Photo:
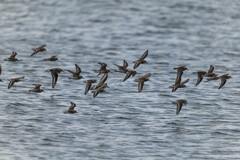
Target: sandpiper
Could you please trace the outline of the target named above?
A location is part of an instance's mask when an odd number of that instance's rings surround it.
[[[171,88],[172,88],[172,92],[174,92],[179,88],[184,88],[187,86],[185,84],[190,80],[188,79],[184,80],[183,82],[179,82],[181,81],[175,83],[174,85],[168,87]]]
[[[123,59],[123,66],[122,66],[115,64],[113,64],[119,68],[119,72],[125,73],[129,70],[127,70],[128,64],[125,59],[124,61]]]
[[[141,64],[147,63],[147,61],[145,61],[145,59],[148,55],[148,50],[146,50],[143,54],[138,60],[134,62],[135,64],[133,68],[134,69],[135,69]]]
[[[149,77],[151,76],[151,73],[149,73],[137,79],[135,79],[135,82],[138,82],[138,92],[141,92],[144,85],[145,80],[146,81],[149,81]]]
[[[100,70],[98,70],[96,71],[100,73],[98,75],[102,74],[103,73],[107,73],[111,71],[107,69],[106,70],[107,64],[105,63],[99,62],[97,63],[101,65]]]
[[[197,74],[198,75],[198,79],[196,83],[196,86],[199,85],[203,78],[206,74],[206,72],[204,71],[199,71],[197,72],[193,72],[193,74]]]
[[[66,70],[71,73],[72,73],[73,77],[70,77],[70,79],[78,80],[83,78],[84,77],[80,75],[81,71],[80,67],[76,64],[75,65],[76,71],[74,72],[75,71]]]
[[[105,73],[97,84],[98,85],[96,85],[92,87],[91,86],[91,90],[94,90],[104,85],[104,84],[108,78],[108,73]]]
[[[225,74],[219,77],[221,78],[221,83],[218,89],[221,89],[225,84],[227,79],[231,78],[233,77],[229,76],[229,74]]]
[[[123,82],[127,80],[130,76],[134,77],[136,75],[136,71],[130,70],[126,72],[126,75],[124,79],[123,78]]]
[[[72,114],[77,113],[77,111],[73,109],[77,106],[76,105],[75,103],[71,102],[71,106],[69,107],[68,111],[63,112],[65,113],[69,113]]]
[[[57,82],[58,78],[58,73],[61,73],[63,70],[59,68],[52,68],[54,69],[49,69],[45,71],[47,72],[51,72],[52,78],[52,88],[54,88]]]
[[[84,94],[86,95],[90,89],[92,84],[92,83],[96,83],[97,80],[93,79],[89,79],[91,80],[87,80],[86,83],[87,83],[86,86]]]
[[[22,80],[23,78],[24,80],[24,76],[21,77],[9,79],[9,81],[10,81],[8,85],[8,89],[9,89],[13,86],[15,82],[18,82]]]
[[[9,58],[3,59],[6,61],[18,61],[18,59],[16,57],[17,53],[16,52],[12,52],[12,54]]]
[[[32,84],[36,86],[32,89],[28,91],[30,92],[34,92],[39,93],[44,92],[41,88],[40,90],[41,85],[39,84]]]
[[[57,61],[59,59],[55,56],[52,56],[52,57],[44,59],[44,61]]]
[[[48,51],[45,49],[46,45],[44,44],[42,45],[37,48],[34,48],[31,50],[35,51],[30,55],[32,56],[38,53],[39,52]]]
[[[107,86],[107,83],[104,83],[103,85],[99,87],[94,91],[93,92],[93,97],[95,97],[100,93],[105,91],[105,88],[108,88],[106,87],[110,88]]]
[[[181,77],[183,73],[183,71],[188,70],[186,66],[180,66],[176,68],[174,68],[172,69],[179,71],[177,73],[177,77],[175,81],[175,83],[180,82],[181,82]]]
[[[181,99],[182,100],[178,100],[171,103],[176,104],[177,104],[176,114],[177,116],[180,112],[183,104],[187,105],[185,104],[189,103],[185,100]]]

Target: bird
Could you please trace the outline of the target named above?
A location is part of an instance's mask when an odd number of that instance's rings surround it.
[[[138,92],[141,92],[143,88],[144,84],[145,81],[149,81],[149,77],[151,76],[151,73],[149,73],[139,78],[134,80],[136,82],[138,82]]]
[[[217,75],[214,73],[213,74],[214,68],[211,64],[210,67],[208,71],[205,75],[205,77],[213,77]]]
[[[136,71],[130,70],[126,72],[126,75],[124,79],[123,78],[123,82],[127,80],[130,76],[134,77],[136,75]]]
[[[178,82],[171,86],[168,87],[171,88],[172,88],[172,92],[174,92],[179,88],[184,88],[187,86],[185,84],[190,80],[188,79],[187,79],[182,82]]]
[[[8,85],[8,89],[9,89],[13,86],[15,82],[18,82],[22,80],[23,78],[24,80],[24,76],[21,77],[8,79],[10,80],[8,81],[10,81]]]
[[[76,107],[76,104],[72,102],[71,101],[71,105],[68,110],[63,113],[68,113],[72,114],[77,113],[77,111],[73,109]]]
[[[32,56],[38,53],[39,52],[48,51],[45,49],[46,45],[47,44],[44,44],[42,45],[37,48],[35,48],[31,49],[34,51],[31,55]]]
[[[135,69],[141,64],[147,63],[147,61],[145,61],[145,59],[148,55],[148,50],[146,50],[140,58],[136,61],[133,62],[135,63],[133,69]]]
[[[17,53],[16,52],[12,52],[11,56],[9,58],[3,59],[6,61],[19,61],[16,57]]]
[[[97,75],[99,75],[103,73],[107,73],[111,71],[107,69],[106,70],[107,64],[105,63],[99,62],[97,63],[101,65],[100,70],[98,70],[96,71],[100,74]]]
[[[129,70],[127,70],[128,64],[126,60],[123,60],[123,66],[122,66],[115,64],[113,64],[119,68],[119,72],[125,73]]]
[[[32,89],[28,91],[30,92],[34,92],[39,93],[44,92],[41,88],[40,90],[41,85],[39,84],[32,84],[36,86]]]
[[[100,93],[105,91],[105,88],[108,88],[106,87],[110,88],[107,86],[107,83],[104,83],[103,85],[99,87],[94,91],[93,92],[93,97],[95,97]]]
[[[177,77],[175,81],[175,83],[180,82],[181,82],[181,77],[183,73],[183,71],[188,70],[186,66],[180,66],[172,69],[179,71],[177,73]]]
[[[90,89],[92,84],[92,83],[96,83],[97,80],[93,79],[88,80],[86,82],[87,84],[86,85],[84,94],[86,95]]]
[[[229,74],[225,74],[219,77],[221,78],[221,83],[218,89],[221,89],[225,84],[227,79],[231,78],[233,77],[229,76]]]
[[[59,68],[54,68],[46,70],[46,72],[51,72],[52,78],[52,88],[54,88],[57,82],[58,78],[58,73],[61,73],[63,70]]]
[[[70,77],[70,79],[78,80],[83,78],[84,77],[80,75],[81,71],[80,67],[76,64],[75,65],[76,71],[75,72],[68,70],[67,71],[71,73],[72,73],[73,77]]]
[[[44,61],[57,61],[59,59],[55,56],[52,56],[52,57],[44,59]]]
[[[206,72],[204,71],[200,71],[196,72],[193,72],[193,74],[197,74],[198,75],[198,79],[196,83],[196,86],[198,86],[202,80],[203,78],[206,74]]]
[[[105,73],[97,84],[98,85],[96,85],[92,87],[91,86],[91,90],[94,90],[104,85],[104,84],[108,78],[108,73]]]
[[[186,100],[182,99],[180,100],[178,100],[171,103],[173,104],[177,104],[176,114],[177,116],[180,112],[183,104],[185,104],[185,106],[188,102]]]

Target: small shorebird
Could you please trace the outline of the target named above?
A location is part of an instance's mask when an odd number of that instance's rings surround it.
[[[225,74],[221,76],[220,75],[221,81],[221,83],[218,89],[221,89],[225,84],[227,80],[228,79],[233,77],[229,76],[229,74]]]
[[[185,84],[190,80],[188,79],[184,80],[183,82],[179,82],[179,81],[174,84],[174,85],[168,87],[171,88],[172,88],[172,92],[174,92],[179,88],[184,88],[187,86]]]
[[[210,67],[208,71],[205,75],[205,77],[212,77],[217,76],[214,72],[213,74],[214,68],[211,64]]]
[[[100,70],[98,70],[96,71],[100,74],[97,75],[99,75],[103,73],[107,73],[111,71],[107,69],[106,70],[107,64],[105,63],[99,62],[97,63],[101,65]]]
[[[141,92],[143,88],[144,84],[145,81],[149,81],[149,77],[151,76],[151,73],[149,73],[137,79],[135,79],[135,82],[138,82],[138,92]]]
[[[203,78],[206,74],[206,72],[204,71],[199,71],[197,72],[193,72],[193,74],[197,74],[198,75],[198,79],[196,83],[196,86],[199,85]]]
[[[104,84],[108,78],[108,73],[105,73],[97,84],[98,85],[96,85],[92,87],[91,86],[91,90],[94,90],[104,85]]]
[[[181,82],[181,77],[183,73],[183,71],[188,70],[186,67],[187,66],[180,66],[176,68],[174,68],[172,69],[177,70],[177,77],[175,81],[175,83],[180,82]]]
[[[92,84],[92,83],[96,83],[97,80],[93,79],[88,80],[86,82],[86,86],[84,94],[86,95],[90,89]]]
[[[15,82],[18,82],[22,80],[23,78],[24,80],[24,76],[21,77],[9,79],[9,81],[10,81],[8,85],[8,89],[9,89],[13,86]]]
[[[63,70],[59,68],[52,68],[54,69],[49,69],[45,71],[47,72],[51,72],[52,78],[52,88],[54,88],[57,82],[58,78],[58,73],[61,73]]]
[[[48,51],[45,49],[46,45],[44,44],[42,45],[37,48],[34,48],[31,50],[35,51],[30,55],[32,56],[38,53],[39,52]]]
[[[113,64],[119,68],[118,72],[126,73],[128,70],[127,71],[128,64],[125,59],[124,61],[123,59],[123,66],[122,66],[115,64]]]
[[[44,61],[57,61],[59,59],[55,56],[52,56],[52,57],[44,59]]]
[[[44,92],[41,88],[40,90],[41,85],[39,84],[32,84],[36,86],[31,90],[28,91],[30,92],[34,92],[39,93]]]
[[[148,50],[146,50],[140,58],[136,61],[134,61],[135,65],[134,65],[133,69],[135,69],[141,64],[147,63],[147,61],[145,61],[145,59],[148,55]]]
[[[70,77],[70,79],[78,80],[84,78],[80,75],[81,71],[80,67],[76,64],[75,65],[76,71],[75,72],[68,70],[67,71],[71,73],[72,73],[73,77]]]
[[[12,54],[9,58],[3,59],[6,61],[18,61],[18,59],[16,57],[17,53],[16,52],[12,52]]]
[[[130,70],[126,72],[126,75],[124,79],[123,78],[123,82],[127,80],[130,76],[134,77],[136,75],[136,71]]]
[[[93,97],[95,97],[100,93],[105,91],[105,87],[106,89],[107,87],[110,88],[107,86],[107,83],[104,83],[103,85],[99,87],[94,91],[92,91],[93,93]]]
[[[173,104],[177,104],[176,114],[177,116],[180,112],[183,104],[187,105],[185,104],[189,103],[185,100],[181,99],[182,100],[178,100],[171,103]]]
[[[77,106],[76,105],[75,103],[71,102],[71,106],[69,107],[68,111],[63,112],[65,113],[69,113],[72,114],[77,113],[77,111],[73,109]]]

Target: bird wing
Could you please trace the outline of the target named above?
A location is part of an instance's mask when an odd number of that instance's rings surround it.
[[[131,75],[130,71],[129,73],[128,71],[124,79],[123,78],[123,82],[127,80]]]
[[[225,78],[221,78],[221,83],[218,89],[220,89],[225,85],[226,81],[226,79]]]
[[[72,102],[71,103],[71,107],[70,105],[69,110],[74,110],[74,109],[76,106],[76,104]]]
[[[57,82],[58,78],[58,73],[53,71],[51,72],[52,78],[52,88],[54,88]]]
[[[188,79],[187,79],[182,82],[180,83],[183,84],[184,84],[188,82],[190,80]]]
[[[35,51],[30,55],[32,56],[38,53],[38,52],[35,48]]]
[[[87,82],[84,94],[86,95],[90,89],[91,87],[91,85],[92,83],[88,81]]]
[[[80,74],[81,72],[81,68],[76,64],[75,63],[76,70],[76,74]]]
[[[8,89],[9,89],[13,86],[14,82],[15,81],[11,80],[10,81],[8,85]]]
[[[178,115],[180,113],[182,106],[182,102],[178,101],[177,104],[176,114]]]
[[[143,80],[139,80],[138,83],[138,92],[141,92],[144,84],[144,81]]]
[[[196,86],[202,81],[203,77],[202,75],[198,75],[198,79],[196,83]]]
[[[148,55],[148,51],[147,49],[139,59],[142,60],[144,60]]]
[[[133,69],[135,69],[140,65],[140,61],[139,60],[137,61],[136,62],[134,65]]]
[[[143,76],[144,77],[150,77],[151,75],[151,73],[148,73]]]
[[[175,83],[180,83],[181,82],[181,78],[183,73],[184,72],[179,70],[177,74],[177,79],[176,77]]]
[[[123,68],[125,68],[125,70],[128,66],[128,64],[126,60],[123,60]]]
[[[208,73],[212,73],[214,70],[214,68],[211,64],[210,66],[210,70],[209,68]]]

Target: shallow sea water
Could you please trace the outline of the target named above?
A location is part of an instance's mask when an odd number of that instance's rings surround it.
[[[120,160],[131,159],[141,160],[164,159],[174,160],[189,159],[207,159],[211,160],[240,159],[240,109],[239,100],[240,82],[239,78],[240,28],[240,1],[235,0],[201,1],[185,0],[159,1],[155,0],[145,1],[96,0],[90,1],[79,0],[63,1],[54,0],[44,1],[34,1],[26,0],[18,1],[10,0],[0,2],[0,63],[3,68],[0,85],[0,159],[57,159],[116,159]],[[133,61],[139,58],[143,52],[149,49],[148,63],[139,66],[136,70],[139,74],[123,83],[124,74],[112,71],[109,75],[107,82],[109,86],[106,93],[101,93],[94,99],[91,93],[84,95],[85,84],[84,80],[91,78],[102,78],[93,71],[99,68],[98,61],[105,62],[111,70],[117,69],[113,64],[122,64],[122,60],[126,59],[129,64],[129,68],[133,68]],[[200,70],[208,71],[209,65],[213,65],[218,75],[229,73],[233,78],[228,80],[224,87],[218,90],[221,81],[203,82],[197,87],[195,85],[198,76],[191,73]],[[61,72],[55,89],[51,89],[51,75],[44,70],[56,67],[73,70],[76,62],[81,68],[84,79],[77,81],[69,79],[71,75],[67,72]],[[191,78],[186,88],[180,89],[173,93],[168,86],[174,83],[177,74],[172,68],[180,65],[185,65],[190,69],[183,74],[183,79]],[[149,81],[145,83],[142,94],[137,92],[137,83],[133,80],[149,72],[153,73]],[[180,115],[176,116],[176,106],[170,103],[178,99],[186,99],[189,103],[181,109]],[[44,43],[47,45],[47,52],[41,52],[30,58],[32,48]],[[8,79],[24,75],[26,79],[15,84],[11,89],[7,89]],[[39,94],[27,92],[36,83],[40,83],[45,92]],[[64,114],[70,105],[71,100],[76,103],[78,114]],[[11,55],[12,51],[18,52],[17,58],[23,61],[15,62],[8,62],[3,60]],[[60,61],[53,62],[41,61],[47,58],[56,54]]]

